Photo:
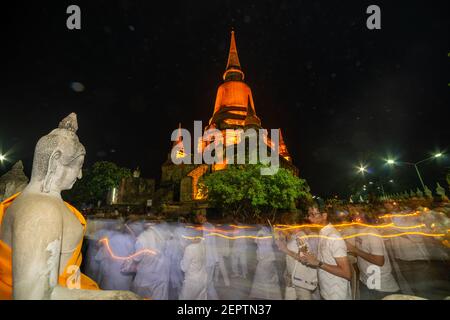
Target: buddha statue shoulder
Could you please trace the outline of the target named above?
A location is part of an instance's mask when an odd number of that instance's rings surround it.
[[[108,291],[100,290],[95,282],[80,272],[81,250],[86,223],[81,213],[62,199],[61,191],[71,189],[75,182],[82,177],[82,168],[86,152],[76,133],[78,128],[76,114],[72,113],[61,121],[58,127],[39,139],[35,149],[30,182],[21,193],[6,200],[0,205],[0,265],[2,277],[0,281],[0,299],[136,299],[140,298],[130,291]]]

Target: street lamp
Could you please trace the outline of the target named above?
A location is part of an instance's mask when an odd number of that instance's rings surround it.
[[[392,165],[393,165],[397,163],[409,165],[414,166],[417,174],[421,183],[423,190],[425,190],[425,186],[421,175],[418,168],[418,164],[422,163],[429,160],[439,158],[444,155],[440,151],[432,156],[414,163],[409,162],[405,162],[401,161],[402,162],[396,162],[396,161],[392,159],[388,159],[386,160],[387,164]]]
[[[395,160],[391,159],[388,159],[387,162],[387,164],[391,165],[395,164]]]
[[[367,166],[360,164],[358,168],[357,166],[357,169],[358,173],[365,174],[363,173],[367,172]]]
[[[6,160],[6,156],[2,154],[0,154],[0,162],[2,162]]]

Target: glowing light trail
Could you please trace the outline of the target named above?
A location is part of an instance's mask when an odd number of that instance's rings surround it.
[[[428,237],[442,237],[446,234],[436,234],[421,232],[405,232],[394,234],[382,235],[375,233],[365,232],[367,233],[358,233],[341,237],[331,237],[317,234],[313,235],[307,235],[299,237],[300,239],[315,238],[320,238],[332,240],[342,240],[349,239],[362,236],[373,236],[381,238],[392,238],[404,236],[409,235],[418,235]],[[204,236],[216,236],[224,238],[231,240],[242,239],[242,238],[262,240],[267,239],[272,239],[272,235],[268,236],[227,236],[222,234],[216,233],[211,233]],[[187,236],[183,236],[183,238],[193,240],[198,239],[202,240],[205,238],[200,236],[193,237]]]
[[[355,234],[342,237],[332,237],[321,235],[307,235],[299,237],[299,238],[303,239],[310,238],[320,238],[332,240],[342,240],[349,239],[362,236],[372,236],[382,238],[392,238],[399,237],[407,235],[418,235],[428,237],[443,237],[446,235],[444,234],[433,234],[421,232],[403,232],[403,233],[384,235],[382,235],[374,233],[357,233]]]
[[[143,254],[156,255],[157,253],[156,251],[148,249],[144,249],[140,250],[133,254],[128,256],[117,256],[115,255],[110,247],[108,238],[103,238],[98,241],[102,243],[103,243],[108,252],[113,259],[121,260],[125,260],[132,259],[138,256]]]
[[[343,228],[353,226],[359,226],[371,228],[377,228],[384,229],[382,228],[408,229],[414,229],[423,227],[427,226],[425,224],[421,224],[412,226],[398,226],[393,223],[386,224],[380,225],[373,225],[356,222],[351,222],[353,223],[347,223],[332,225],[336,228]],[[302,225],[276,225],[275,228],[276,229],[283,231],[287,230],[305,228],[320,228],[324,227],[323,225],[313,224],[304,224]]]
[[[272,235],[268,236],[228,236],[218,233],[210,233],[206,235],[205,236],[205,237],[210,236],[215,236],[231,240],[244,239],[255,239],[259,240],[268,239],[272,239]],[[183,238],[191,240],[204,240],[204,237],[198,236],[183,236]]]
[[[384,219],[386,218],[399,217],[403,217],[418,216],[420,212],[418,211],[416,211],[416,212],[408,214],[388,214],[380,216],[380,218]]]
[[[229,226],[237,229],[253,229],[256,227],[250,226],[241,226],[235,225],[231,225]]]
[[[380,225],[374,225],[357,222],[353,222],[349,223],[336,224],[332,226],[339,229],[354,226],[358,226],[372,228],[380,229],[391,228],[403,230],[407,230],[421,228],[426,226],[425,224],[421,224],[410,226],[398,226],[393,223],[384,224]],[[322,228],[325,226],[318,224],[309,224],[293,225],[279,224],[274,226],[274,229],[281,232],[291,230],[305,228]],[[216,228],[208,228],[201,226],[186,226],[186,228],[194,229],[200,231],[205,231],[213,233],[230,234],[238,233],[239,230],[227,230]],[[253,229],[256,227],[244,226],[240,226],[230,225],[233,227],[240,229]],[[250,236],[240,236],[243,237],[252,237]]]
[[[240,230],[228,230],[216,228],[208,228],[201,226],[186,226],[186,228],[189,228],[194,229],[200,231],[216,232],[223,233],[236,233]],[[243,226],[231,225],[229,226],[235,229],[253,229],[256,227],[248,226]]]

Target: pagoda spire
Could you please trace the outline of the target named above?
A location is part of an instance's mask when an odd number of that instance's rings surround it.
[[[225,81],[230,80],[243,80],[244,78],[244,73],[240,70],[242,69],[240,63],[238,55],[235,37],[235,33],[233,29],[231,32],[231,36],[230,45],[227,63],[225,72],[223,78]]]
[[[229,52],[227,64],[226,69],[227,70],[231,69],[233,67],[240,69],[241,69],[241,66],[239,60],[236,44],[234,30],[232,30],[231,33],[231,38]]]

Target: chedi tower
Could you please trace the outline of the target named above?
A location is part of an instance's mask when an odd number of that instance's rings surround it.
[[[245,81],[245,75],[239,59],[236,41],[235,32],[232,30],[228,57],[222,83],[218,87],[212,116],[204,129],[205,133],[209,129],[216,129],[222,132],[224,139],[224,147],[240,144],[242,138],[237,134],[227,135],[226,129],[241,130],[251,129],[263,129],[261,120],[257,115],[254,101],[251,89]],[[173,203],[179,202],[184,203],[200,200],[206,200],[198,191],[198,180],[203,174],[213,171],[226,169],[228,163],[211,165],[203,164],[182,164],[176,165],[171,162],[170,153],[167,161],[163,164],[162,169],[161,189],[167,190],[158,192],[169,201]],[[298,176],[298,169],[292,164],[292,160],[280,129],[279,136],[279,147],[278,151],[280,166],[290,170]],[[262,141],[257,142],[262,143],[273,150],[273,145],[269,136],[265,135]],[[210,142],[198,141],[198,153],[202,151]],[[183,143],[180,137],[173,145]],[[182,156],[191,156],[183,153]]]

